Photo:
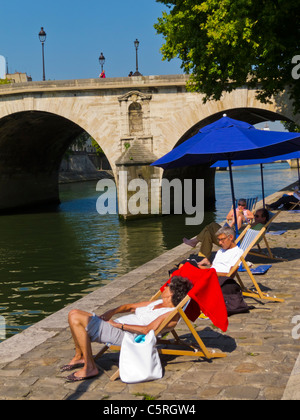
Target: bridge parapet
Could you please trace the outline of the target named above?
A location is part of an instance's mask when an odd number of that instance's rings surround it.
[[[176,86],[185,87],[188,77],[187,75],[172,75],[154,76],[138,76],[126,77],[108,78],[102,79],[98,78],[90,79],[80,79],[51,81],[43,81],[20,83],[15,83],[0,85],[0,96],[11,95],[21,93],[28,93],[62,91],[94,90],[117,89],[130,89],[158,87],[169,87]]]

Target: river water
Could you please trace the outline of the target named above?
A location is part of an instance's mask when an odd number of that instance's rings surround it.
[[[57,209],[45,212],[19,214],[0,216],[0,320],[5,327],[6,334],[0,334],[0,341],[15,334],[79,298],[122,275],[181,243],[183,236],[192,237],[206,224],[214,220],[218,222],[223,221],[231,205],[229,175],[227,171],[216,172],[216,210],[205,213],[204,223],[199,226],[185,226],[185,216],[168,216],[132,221],[127,224],[119,221],[117,215],[99,215],[96,210],[96,201],[99,195],[96,189],[96,181],[60,185],[60,196],[62,203]],[[259,165],[234,168],[234,180],[236,197],[262,196]],[[265,164],[264,175],[266,196],[288,185],[297,179],[297,169],[290,169],[287,163]]]

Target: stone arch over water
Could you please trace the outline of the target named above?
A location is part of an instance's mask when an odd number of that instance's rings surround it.
[[[1,202],[6,204],[1,209],[13,209],[19,207],[35,206],[48,203],[55,204],[59,203],[58,177],[60,165],[65,152],[75,139],[85,131],[82,127],[66,118],[55,114],[43,111],[24,111],[8,115],[0,119],[0,188]]]

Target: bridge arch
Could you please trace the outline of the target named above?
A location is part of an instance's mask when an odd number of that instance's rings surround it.
[[[246,87],[227,94],[219,101],[210,101],[204,104],[202,100],[202,95],[198,94],[194,97],[195,94],[187,94],[186,103],[182,103],[182,107],[178,110],[170,115],[167,121],[160,128],[164,142],[160,146],[160,157],[162,156],[179,144],[196,134],[200,128],[215,121],[220,118],[225,114],[231,118],[238,119],[254,124],[265,121],[274,121],[278,120],[285,121],[292,121],[300,125],[300,114],[294,115],[291,104],[286,93],[276,98],[270,103],[264,104],[256,99],[256,91]]]
[[[174,145],[169,146],[171,150],[194,135],[203,127],[217,120],[226,114],[228,117],[248,122],[253,125],[266,121],[293,121],[292,119],[273,110],[260,107],[235,107],[237,108],[223,109],[222,111],[216,110],[214,114],[207,115],[206,117],[202,118],[184,132]],[[179,168],[164,170],[161,177],[170,180],[176,178],[182,180],[182,186],[184,179],[192,179],[203,178],[205,186],[205,208],[210,209],[214,206],[215,198],[215,168],[210,168],[210,164],[204,165],[196,165]],[[181,112],[179,117],[182,122],[186,114],[186,117],[191,110],[189,107],[186,112]]]
[[[37,197],[43,200],[47,198],[47,185],[50,199],[55,196],[54,182],[58,160],[67,144],[75,134],[86,131],[99,143],[108,160],[118,184],[118,175],[121,170],[128,170],[129,179],[138,178],[149,180],[153,177],[160,179],[164,172],[159,168],[149,167],[149,164],[171,150],[178,144],[195,134],[199,128],[221,117],[224,113],[233,118],[242,119],[251,123],[277,119],[293,121],[300,125],[300,115],[294,116],[287,92],[264,105],[256,99],[256,90],[244,86],[230,93],[226,93],[219,101],[209,101],[205,103],[201,94],[186,91],[187,75],[171,75],[124,78],[36,82],[0,86],[0,145],[4,145],[6,151],[1,159],[0,182],[0,210],[8,203],[21,203],[12,193],[8,193],[7,180],[11,181],[11,191],[20,198],[25,195],[24,191],[17,193],[17,187],[27,182],[29,191],[26,195],[34,198],[34,190],[44,190],[44,194]],[[17,151],[13,149],[14,137],[27,130],[26,140],[19,141],[24,157],[30,153],[25,146],[30,144],[32,152],[35,144],[38,148],[43,139],[38,140],[38,131],[44,138],[45,150],[49,149],[47,165],[40,151],[36,150],[36,163],[46,168],[39,179],[38,172],[22,175],[22,166],[28,169],[22,158],[14,160]],[[54,141],[50,134],[60,134],[63,130],[61,145]],[[211,179],[211,174],[205,175],[206,168],[202,168],[201,178]],[[35,140],[28,135],[30,127],[36,131]]]
[[[71,120],[59,115],[44,111],[30,110],[16,112],[0,118],[0,166],[1,170],[0,177],[0,189],[1,199],[5,204],[6,211],[11,209],[49,203],[59,203],[59,197],[58,180],[60,164],[67,149],[77,137],[86,130]]]

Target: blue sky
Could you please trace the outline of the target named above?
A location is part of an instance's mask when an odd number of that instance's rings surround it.
[[[140,42],[138,53],[139,61],[139,71],[144,75],[181,74],[180,61],[176,59],[170,62],[162,60],[160,49],[163,43],[163,37],[157,34],[153,26],[157,19],[167,7],[153,0],[51,0],[46,1],[28,0],[1,1],[0,10],[0,54],[7,58],[9,72],[25,72],[32,77],[33,81],[42,80],[42,50],[38,35],[42,25],[47,35],[45,46],[45,60],[46,80],[80,79],[98,77],[100,71],[99,56],[102,51],[106,59],[104,67],[107,77],[126,77],[130,71],[135,71],[135,50],[133,42],[137,37]]]

